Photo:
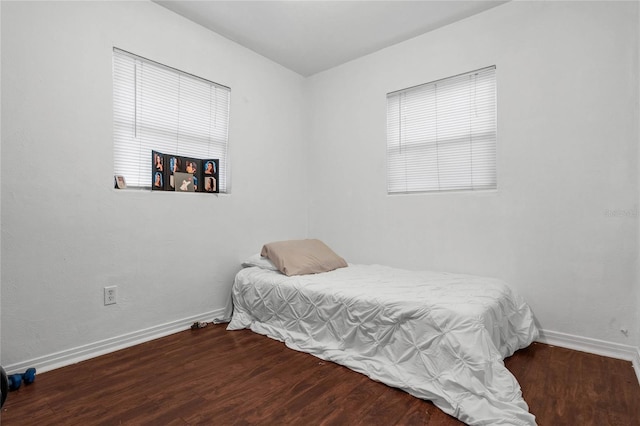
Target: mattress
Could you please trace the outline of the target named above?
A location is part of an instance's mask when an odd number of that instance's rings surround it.
[[[496,279],[447,273],[402,270],[378,265],[353,265],[319,274],[288,277],[276,271],[255,267],[243,268],[235,278],[232,293],[234,310],[228,330],[248,328],[256,332],[284,342],[287,346],[345,366],[390,386],[399,388],[419,398],[429,400],[445,412],[470,425],[535,425],[535,418],[529,411],[516,378],[504,367],[503,359],[531,343],[539,335],[529,305],[504,282]]]

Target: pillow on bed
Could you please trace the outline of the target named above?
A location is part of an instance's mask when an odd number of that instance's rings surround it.
[[[263,257],[259,254],[253,255],[242,263],[242,267],[253,267],[253,266],[269,270],[278,271],[274,264],[267,258]]]
[[[335,269],[348,266],[346,261],[335,253],[326,245],[322,241],[315,239],[306,239],[304,240],[293,240],[273,242],[264,245],[261,252],[261,255],[269,258],[279,271],[288,276],[297,275],[304,275],[331,271]]]

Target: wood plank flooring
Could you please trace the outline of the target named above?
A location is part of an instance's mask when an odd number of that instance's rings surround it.
[[[1,426],[24,425],[355,425],[458,425],[463,424],[442,412],[431,403],[373,381],[344,367],[287,348],[281,343],[247,330],[229,332],[224,325],[211,325],[203,329],[186,331],[70,366],[37,375],[35,383],[10,393],[0,416]],[[640,425],[640,387],[630,362],[535,343],[504,361],[520,383],[526,400],[540,425],[610,425],[631,426]]]

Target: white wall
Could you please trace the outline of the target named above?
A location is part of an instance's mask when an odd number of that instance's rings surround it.
[[[501,277],[517,287],[532,307],[543,329],[638,347],[638,217],[634,212],[638,207],[638,15],[636,2],[512,2],[309,78],[308,84],[310,132],[310,235],[324,239],[351,262],[388,264],[415,269],[432,269]],[[498,191],[387,196],[385,160],[386,93],[494,64],[497,68],[498,96]],[[607,217],[607,209],[630,215]],[[620,332],[621,327],[629,330],[628,337]]]
[[[96,342],[223,309],[239,261],[269,240],[310,236],[322,238],[350,261],[490,275],[506,279],[526,297],[544,329],[639,347],[640,297],[638,278],[639,195],[638,150],[638,8],[636,3],[513,2],[304,80],[291,72],[150,2],[2,2],[1,24],[2,63],[1,252],[1,330],[2,364],[8,366],[98,347]],[[231,87],[231,195],[176,194],[112,190],[111,51],[113,45]],[[385,188],[385,93],[493,64],[497,65],[499,110],[499,189],[494,192],[387,196]],[[103,307],[102,287],[118,284],[119,304]],[[192,256],[177,261],[176,247],[187,248]],[[614,217],[605,214],[608,209],[631,214]]]
[[[1,101],[0,103],[0,212],[1,210],[1,175],[1,144],[2,138],[2,114]],[[1,279],[1,273],[2,269],[1,262],[1,243],[0,245],[0,301],[2,300]],[[2,340],[1,338],[2,334],[0,325],[0,365],[2,365]],[[2,65],[1,67],[2,60],[1,55],[0,53],[0,82],[2,81],[2,71],[1,73]],[[2,5],[0,1],[0,23],[2,18]],[[2,89],[0,83],[0,99],[2,98]],[[2,44],[1,30],[0,33],[0,48]],[[1,302],[0,305],[0,320],[2,316]],[[0,229],[2,220],[0,213]],[[0,52],[1,53],[1,48]]]
[[[54,354],[207,312],[220,311],[227,301],[233,278],[241,259],[257,252],[265,241],[281,238],[299,238],[307,235],[307,193],[304,164],[300,161],[307,149],[303,139],[304,81],[300,76],[151,2],[2,2],[2,247],[2,361],[5,366]],[[232,194],[220,196],[113,190],[112,136],[112,50],[115,46],[228,86],[232,89],[230,135]],[[118,285],[118,305],[103,306],[103,286]]]
[[[640,227],[639,225],[637,240],[639,244],[636,263],[637,270],[636,281],[636,290],[637,300],[636,304],[637,308],[636,315],[636,324],[635,328],[637,335],[637,343],[634,366],[637,375],[640,381]],[[640,146],[640,29],[638,29],[638,33],[636,35],[636,40],[638,40],[636,48],[637,50],[636,77],[638,81],[637,91],[638,90],[636,106],[635,110],[636,122],[638,129],[638,133],[639,137],[638,141]],[[638,182],[638,189],[640,192],[640,166],[636,178],[637,176]],[[637,22],[640,22],[640,6],[637,11]],[[638,151],[637,163],[640,165],[640,148]],[[636,220],[640,221],[640,215],[636,216]]]

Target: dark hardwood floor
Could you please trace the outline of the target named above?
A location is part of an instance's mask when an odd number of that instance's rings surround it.
[[[287,348],[281,343],[247,330],[227,332],[224,325],[211,325],[204,329],[186,331],[70,366],[37,375],[35,383],[10,393],[0,418],[2,426],[21,425],[244,425],[456,425],[463,424],[442,412],[432,404],[376,382],[343,367]],[[526,400],[540,425],[640,425],[640,387],[630,362],[535,343],[504,361],[520,383]]]

